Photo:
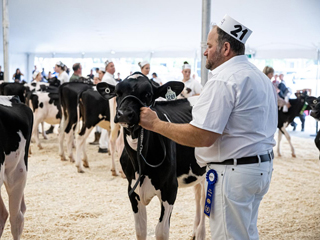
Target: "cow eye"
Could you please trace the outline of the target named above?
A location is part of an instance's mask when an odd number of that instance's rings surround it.
[[[146,98],[150,98],[151,97],[151,93],[147,93],[145,96]]]

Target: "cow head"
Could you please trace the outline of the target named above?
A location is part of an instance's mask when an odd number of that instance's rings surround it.
[[[169,88],[178,96],[184,88],[184,84],[181,82],[169,82],[161,86],[157,86],[150,81],[147,77],[140,72],[135,72],[124,80],[115,86],[108,84],[104,82],[98,84],[97,89],[104,98],[109,99],[116,97],[117,107],[116,115],[114,120],[116,123],[120,123],[127,128],[132,129],[139,126],[138,124],[140,120],[140,108],[143,106],[151,106],[159,96],[164,98]]]
[[[59,87],[61,83],[60,80],[57,79],[57,77],[53,77],[53,78],[48,79],[49,86],[52,86]]]
[[[310,96],[309,98],[308,96],[306,100],[308,104],[311,108],[311,112],[310,115],[317,120],[320,120],[320,97],[316,98],[317,97]]]

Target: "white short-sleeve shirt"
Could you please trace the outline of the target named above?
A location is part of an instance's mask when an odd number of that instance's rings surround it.
[[[115,86],[118,82],[114,79],[113,75],[108,72],[105,72],[105,73],[101,81],[101,82],[105,82],[107,83]]]
[[[185,88],[189,88],[191,89],[191,93],[190,91],[189,96],[199,95],[200,94],[202,90],[202,86],[197,80],[190,78],[188,81],[184,82],[185,86]]]
[[[61,82],[61,84],[66,83],[64,82],[69,82],[69,75],[64,71],[58,75],[58,80],[62,81]]]
[[[275,146],[274,134],[276,130],[278,121],[277,114],[277,96],[275,90],[270,81],[263,73],[247,60],[247,56],[237,56],[232,58],[215,69],[210,73],[208,82],[206,83],[200,96],[192,111],[193,119],[190,124],[196,127],[213,132],[217,133],[221,135],[212,146],[196,148],[195,151],[196,158],[200,166],[204,166],[210,162],[221,162],[228,159],[234,159],[262,154],[271,149]]]

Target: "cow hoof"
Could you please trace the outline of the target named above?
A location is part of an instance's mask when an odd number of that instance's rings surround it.
[[[83,165],[85,168],[89,168],[89,165],[87,161],[83,161]]]
[[[124,171],[120,171],[120,174],[122,178],[126,179],[126,175],[122,172]]]
[[[84,170],[83,170],[78,167],[77,166],[78,172],[79,173],[85,173]]]
[[[119,173],[115,170],[111,169],[112,175],[113,176],[119,176]]]
[[[292,154],[292,157],[296,158],[296,154]]]
[[[40,145],[38,145],[39,150],[42,150],[44,148]]]
[[[49,138],[46,136],[42,137],[46,140]]]
[[[280,154],[278,154],[278,157],[282,157],[282,155]]]
[[[70,158],[70,162],[73,163],[76,161],[72,158]]]
[[[61,156],[61,161],[67,161],[67,159],[63,156]]]

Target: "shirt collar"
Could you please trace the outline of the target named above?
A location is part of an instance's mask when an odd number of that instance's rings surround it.
[[[104,73],[108,75],[112,77],[114,76],[108,72],[106,72]]]
[[[218,66],[218,67],[213,70],[209,72],[209,78],[215,75],[224,69],[229,67],[237,63],[245,61],[248,61],[248,59],[246,55],[238,55],[240,56],[235,56],[230,59],[222,64]]]

